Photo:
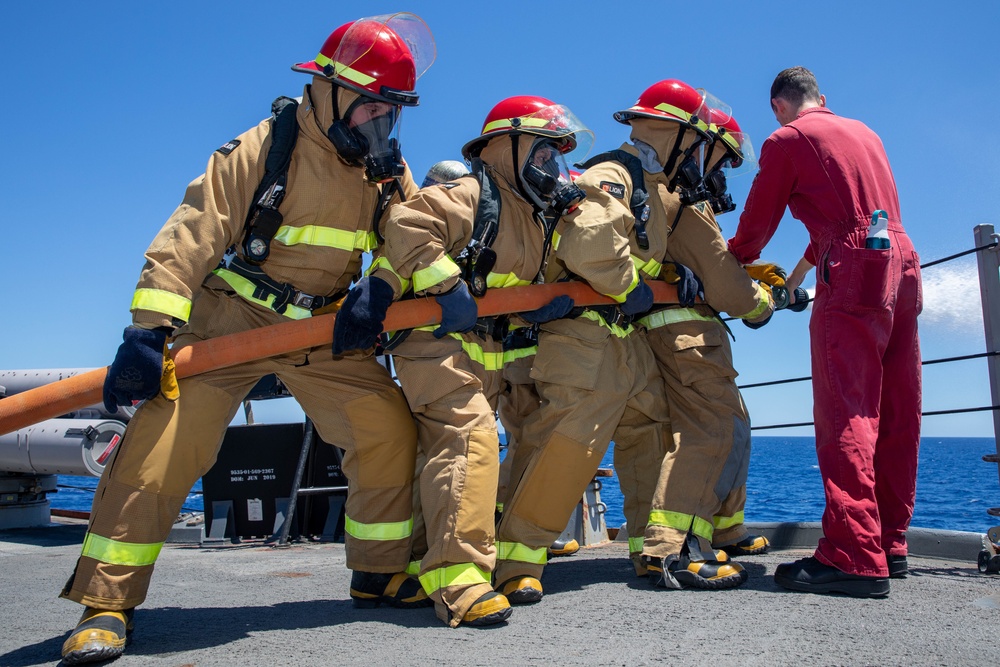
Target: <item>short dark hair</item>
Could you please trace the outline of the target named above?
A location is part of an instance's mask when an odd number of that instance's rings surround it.
[[[794,105],[799,105],[805,100],[819,100],[820,94],[817,81],[812,72],[804,67],[796,66],[784,70],[777,75],[771,87],[769,99],[782,98]]]

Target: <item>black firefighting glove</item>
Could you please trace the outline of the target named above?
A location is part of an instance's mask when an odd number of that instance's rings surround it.
[[[348,294],[336,316],[334,326],[332,350],[335,356],[356,349],[367,349],[374,346],[383,328],[383,323],[388,309],[393,299],[393,289],[388,283],[379,278],[367,276],[357,282]]]
[[[638,283],[632,291],[628,293],[624,302],[619,305],[620,310],[627,315],[633,316],[647,311],[652,307],[654,300],[654,296],[652,290],[644,281],[640,275],[638,279]]]
[[[754,330],[759,329],[767,324],[771,318],[771,314],[768,317],[761,321],[756,322],[752,322],[745,319],[742,320],[745,326]]]
[[[559,295],[554,298],[547,304],[535,310],[520,313],[520,317],[526,321],[533,324],[540,324],[565,317],[571,311],[574,306],[574,302],[572,298],[567,295]]]
[[[663,264],[661,275],[666,283],[677,285],[678,303],[684,307],[692,307],[698,297],[704,299],[704,288],[702,282],[694,272],[684,265],[676,262],[667,262]]]
[[[150,399],[162,391],[166,399],[177,400],[178,393],[173,361],[169,356],[166,345],[167,331],[163,328],[149,330],[130,325],[124,330],[122,343],[117,350],[116,356],[108,371],[103,388],[103,402],[108,412],[116,412],[119,406],[129,406],[135,401]]]
[[[437,295],[435,299],[442,309],[442,319],[439,327],[433,331],[434,337],[440,339],[452,332],[468,332],[475,326],[478,316],[478,307],[465,282],[460,279],[453,288],[442,294]]]

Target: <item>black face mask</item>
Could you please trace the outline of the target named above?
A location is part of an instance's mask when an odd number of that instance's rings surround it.
[[[727,182],[725,174],[719,165],[707,173],[704,178],[704,184],[709,196],[709,198],[714,214],[722,214],[735,210],[736,207],[731,196],[727,192]]]
[[[332,93],[335,120],[326,133],[335,147],[339,155],[352,166],[364,166],[367,179],[374,182],[383,182],[402,176],[405,170],[402,160],[398,140],[390,136],[397,120],[398,109],[394,106],[392,113],[383,114],[352,127],[346,118],[350,118],[359,106],[373,101],[362,96],[352,104],[342,119],[336,103],[336,87]]]
[[[565,181],[560,177],[561,171],[555,156],[558,149],[552,143],[541,143],[535,147],[523,170],[523,176],[527,186],[538,198],[544,206],[542,210],[549,210],[560,215],[567,213],[578,205],[585,197],[585,193],[573,183]],[[553,157],[547,160],[540,166],[534,164],[534,152],[540,148],[546,148],[552,151]]]
[[[669,184],[669,189],[679,194],[682,205],[690,205],[709,199],[709,193],[705,185],[696,159],[687,153],[677,169],[674,177]]]

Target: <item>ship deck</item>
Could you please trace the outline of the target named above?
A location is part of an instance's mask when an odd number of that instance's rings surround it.
[[[765,555],[741,559],[751,575],[747,584],[737,590],[718,592],[656,590],[634,575],[624,543],[613,542],[582,549],[574,556],[552,560],[543,579],[545,598],[537,605],[516,608],[508,623],[487,629],[445,627],[430,610],[353,610],[348,594],[349,579],[343,543],[305,543],[279,548],[252,543],[205,549],[196,544],[168,544],[160,554],[148,601],[136,611],[134,640],[115,667],[156,666],[389,664],[396,665],[598,665],[699,664],[724,665],[995,665],[1000,619],[1000,576],[980,573],[974,560],[910,556],[910,576],[893,582],[887,599],[869,600],[788,592],[776,586],[771,576],[778,564],[811,553],[803,548],[779,549]],[[81,608],[56,596],[77,558],[85,527],[82,523],[0,531],[0,601],[4,628],[0,635],[0,666],[57,665],[60,649]],[[977,535],[966,533],[926,534],[927,553],[948,554],[932,545],[948,542],[974,546]]]

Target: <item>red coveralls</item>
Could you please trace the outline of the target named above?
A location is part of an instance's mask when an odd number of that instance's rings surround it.
[[[880,138],[861,122],[836,116],[824,107],[804,109],[794,121],[774,132],[765,142],[760,153],[760,169],[751,190],[735,236],[729,240],[730,251],[744,264],[756,260],[776,229],[786,206],[808,229],[811,241],[804,257],[817,266],[817,290],[810,323],[816,448],[827,501],[822,523],[824,535],[814,554],[820,561],[850,574],[887,577],[886,555],[907,555],[905,534],[913,511],[921,410],[921,376],[917,319],[922,307],[919,259],[902,225],[895,182]],[[888,212],[890,250],[865,249],[864,244],[872,212],[880,208]]]

